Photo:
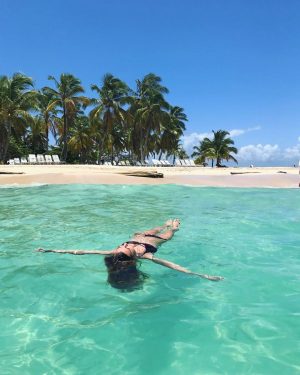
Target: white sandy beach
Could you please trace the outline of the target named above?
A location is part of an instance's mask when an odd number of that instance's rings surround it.
[[[201,186],[232,187],[262,187],[285,188],[294,188],[299,187],[300,178],[298,168],[286,167],[241,168],[177,167],[163,167],[159,168],[147,167],[112,167],[92,165],[12,165],[0,165],[0,185],[6,185],[19,184],[23,185],[38,184],[154,184],[179,184]],[[155,171],[164,173],[164,178],[152,178],[127,176],[123,174],[136,171]]]

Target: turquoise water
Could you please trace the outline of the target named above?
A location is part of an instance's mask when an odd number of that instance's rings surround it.
[[[300,200],[298,190],[256,189],[226,189],[173,186],[144,186],[60,185],[0,189],[0,278],[1,282],[0,341],[0,374],[229,374],[274,374],[284,375],[300,373],[300,258],[299,254],[300,234]],[[171,217],[180,217],[182,221],[181,229],[172,240],[160,248],[158,256],[174,261],[195,271],[223,275],[224,281],[216,283],[179,273],[144,260],[140,269],[148,275],[142,288],[127,294],[113,288],[106,282],[107,276],[102,257],[34,253],[34,249],[40,246],[47,248],[110,249],[129,238],[131,233],[157,225]]]

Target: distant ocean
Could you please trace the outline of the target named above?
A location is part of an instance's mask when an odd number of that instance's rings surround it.
[[[244,374],[287,375],[300,373],[299,339],[300,335],[300,265],[299,242],[300,202],[298,189],[227,189],[174,186],[53,185],[51,186],[0,188],[0,264],[1,294],[0,317],[0,362],[1,374],[183,374]],[[128,239],[133,232],[155,226],[170,218],[181,217],[182,226],[173,239],[159,249],[158,255],[196,271],[225,276],[225,281],[215,283],[179,273],[146,261],[139,268],[147,275],[141,288],[128,292],[114,289],[107,282],[107,274],[102,257],[34,253],[36,247],[71,249],[110,249]]]

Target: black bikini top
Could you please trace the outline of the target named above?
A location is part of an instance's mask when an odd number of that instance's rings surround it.
[[[146,251],[144,252],[147,253],[153,253],[157,252],[157,248],[154,246],[150,244],[134,241],[128,241],[125,243],[131,244],[142,245],[144,246]]]

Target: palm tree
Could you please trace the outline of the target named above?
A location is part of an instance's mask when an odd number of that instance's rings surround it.
[[[87,97],[78,95],[84,92],[84,89],[81,85],[81,81],[77,78],[70,74],[65,73],[61,75],[59,81],[53,76],[48,77],[49,80],[54,81],[55,89],[48,87],[43,87],[43,93],[52,96],[52,100],[47,108],[49,112],[54,109],[61,108],[63,116],[62,115],[63,120],[62,143],[63,144],[62,153],[61,157],[63,161],[66,161],[68,153],[68,147],[69,129],[72,124],[77,113],[81,105],[87,105],[91,102]]]
[[[236,154],[238,151],[236,147],[234,147],[234,141],[227,136],[230,134],[228,131],[223,130],[213,131],[213,139],[205,138],[200,143],[199,147],[195,146],[194,148],[195,152],[191,156],[198,156],[201,162],[205,162],[205,159],[212,159],[212,168],[214,164],[214,160],[216,160],[216,166],[219,167],[221,166],[221,162],[225,159],[227,161],[232,160],[237,163],[238,162],[231,153]]]
[[[168,117],[166,123],[163,124],[163,131],[158,138],[158,142],[157,147],[160,153],[159,160],[161,159],[163,152],[166,152],[168,156],[174,154],[174,150],[178,150],[179,140],[183,133],[185,129],[185,122],[187,121],[187,117],[182,108],[178,106],[170,106],[169,116]]]
[[[154,133],[161,133],[163,122],[167,121],[169,105],[164,98],[164,94],[168,93],[168,89],[161,85],[161,78],[152,73],[150,73],[141,80],[137,80],[137,91],[132,101],[130,110],[133,120],[133,127],[132,131],[134,132],[133,139],[135,141],[134,150],[136,154],[137,150],[137,144],[138,142],[140,157],[140,161],[143,162],[146,156],[150,153],[156,151],[153,148],[153,143],[149,141]],[[152,143],[152,147],[148,147],[151,145]]]
[[[203,141],[201,141],[199,146],[194,146],[193,149],[195,150],[192,155],[192,157],[197,157],[197,161],[200,163],[205,163],[206,159],[207,159],[211,160],[211,164],[212,168],[214,165],[214,161],[217,157],[216,150],[215,150],[213,141],[208,138],[204,138]]]
[[[43,88],[38,95],[39,118],[45,133],[46,141],[46,151],[48,151],[49,145],[49,133],[50,131],[56,140],[57,135],[56,126],[57,115],[58,111],[51,105],[54,98],[52,94]]]
[[[105,146],[109,146],[113,160],[114,128],[116,125],[123,126],[126,116],[126,110],[122,107],[130,101],[128,96],[130,91],[129,87],[122,81],[108,72],[103,78],[101,87],[94,84],[90,86],[92,90],[97,92],[99,98],[93,101],[96,105],[94,109],[90,113],[91,122],[96,121],[103,126],[103,138],[98,137],[99,145],[98,143],[99,153],[99,164]]]
[[[29,112],[35,108],[36,108],[37,100],[37,93],[33,89],[33,82],[31,78],[19,73],[15,73],[10,79],[8,76],[1,76],[0,79],[0,162],[4,162],[6,159],[8,147],[11,136],[17,136],[21,134],[25,134],[27,123],[33,122],[33,117]]]
[[[232,160],[237,163],[239,162],[233,157],[232,153],[237,154],[238,152],[237,148],[233,146],[234,142],[231,138],[227,137],[231,134],[227,131],[223,130],[218,130],[217,132],[213,131],[214,137],[214,141],[216,152],[217,157],[216,158],[216,166],[220,168],[223,158],[227,161]]]
[[[35,117],[34,120],[29,123],[29,127],[28,132],[26,136],[25,141],[28,147],[31,151],[31,152],[35,154],[38,153],[43,153],[48,150],[48,142],[47,137],[45,131],[45,125],[42,118],[40,117]]]
[[[69,151],[74,154],[77,159],[78,156],[81,163],[82,163],[87,161],[89,152],[93,149],[93,142],[92,133],[88,116],[78,116],[75,120],[74,125],[70,131],[70,137],[68,141]]]

